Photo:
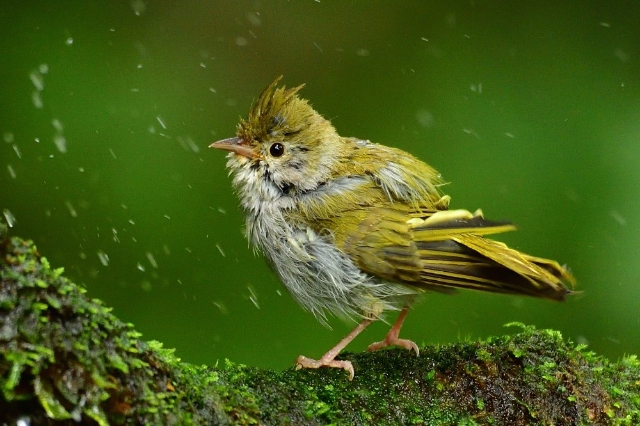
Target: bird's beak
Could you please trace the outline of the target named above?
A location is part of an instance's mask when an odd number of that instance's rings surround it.
[[[250,147],[246,145],[246,141],[244,139],[237,137],[232,137],[215,142],[208,146],[211,148],[215,148],[230,151],[236,154],[252,159],[257,159],[261,157],[255,150]]]

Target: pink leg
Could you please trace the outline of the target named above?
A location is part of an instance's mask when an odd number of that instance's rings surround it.
[[[370,344],[367,349],[369,351],[373,351],[392,345],[396,345],[404,348],[408,350],[414,350],[417,356],[419,356],[419,348],[414,342],[406,339],[399,339],[398,336],[409,309],[407,305],[401,312],[397,320],[387,334],[384,340]]]
[[[349,380],[352,380],[354,376],[354,370],[351,361],[342,361],[334,359],[351,341],[369,325],[374,321],[371,319],[365,319],[360,323],[344,338],[335,346],[321,357],[319,360],[314,360],[301,355],[296,359],[296,369],[307,368],[315,368],[326,367],[341,368],[349,372]]]

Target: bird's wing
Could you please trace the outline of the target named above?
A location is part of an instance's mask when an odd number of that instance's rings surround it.
[[[520,294],[560,300],[569,292],[564,282],[573,282],[573,277],[563,268],[555,262],[530,256],[509,248],[505,244],[487,239],[484,235],[514,230],[514,226],[507,222],[497,222],[484,219],[481,212],[471,213],[465,210],[419,211],[400,202],[382,207],[371,207],[350,213],[357,216],[359,222],[341,242],[341,249],[364,271],[384,279],[428,290],[446,292],[456,288],[464,288],[494,292]]]

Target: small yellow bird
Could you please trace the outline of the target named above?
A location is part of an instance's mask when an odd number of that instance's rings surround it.
[[[532,296],[562,301],[571,292],[565,283],[575,283],[572,275],[555,261],[523,254],[484,236],[515,229],[511,223],[485,220],[481,211],[449,210],[450,197],[440,193],[442,182],[439,173],[407,152],[353,137],[341,137],[330,122],[296,94],[303,86],[288,89],[278,86],[279,77],[254,101],[247,119],[240,122],[235,137],[212,143],[211,147],[229,151],[227,165],[246,217],[246,234],[251,243],[260,250],[296,301],[326,325],[327,314],[359,320],[359,324],[339,343],[318,360],[300,356],[297,360],[297,368],[335,367],[345,369],[352,380],[355,372],[350,361],[335,359],[342,349],[373,321],[381,318],[385,311],[401,311],[384,340],[369,345],[368,350],[376,350],[393,344],[420,353],[415,342],[399,338],[400,329],[411,305],[425,291],[450,292],[459,288]]]

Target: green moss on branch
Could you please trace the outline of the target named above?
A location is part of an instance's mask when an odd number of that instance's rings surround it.
[[[342,355],[354,363],[357,377],[349,382],[344,371],[331,369],[273,372],[232,364],[216,367],[200,367],[183,363],[158,342],[143,342],[131,324],[122,323],[100,301],[86,297],[85,290],[64,278],[62,268],[53,269],[30,241],[8,236],[6,226],[0,226],[0,424],[16,424],[19,418],[33,424],[197,424],[455,424],[462,425],[491,424],[527,425],[640,424],[640,363],[634,355],[614,363],[563,340],[559,332],[524,326],[514,335],[491,338],[485,341],[423,347],[419,359],[406,351],[398,350]]]

